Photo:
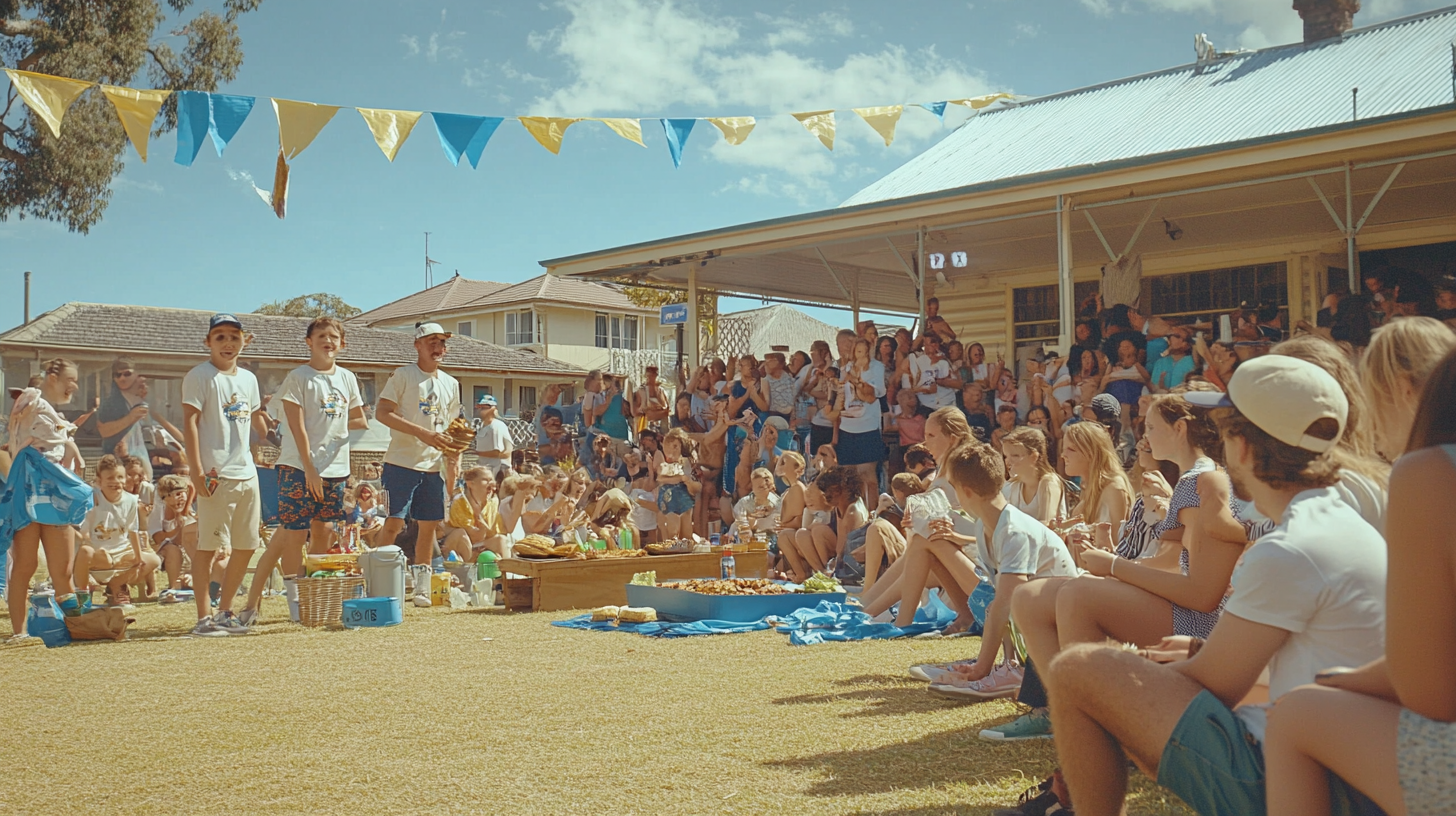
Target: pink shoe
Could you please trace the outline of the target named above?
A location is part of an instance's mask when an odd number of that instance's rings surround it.
[[[1025,671],[1019,666],[1002,663],[995,666],[984,679],[973,681],[946,676],[930,686],[930,691],[938,695],[956,699],[963,699],[985,700],[1012,697],[1018,693]]]

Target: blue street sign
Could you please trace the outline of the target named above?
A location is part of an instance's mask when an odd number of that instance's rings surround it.
[[[688,305],[685,303],[662,306],[660,314],[660,325],[680,325],[687,323],[688,313]]]

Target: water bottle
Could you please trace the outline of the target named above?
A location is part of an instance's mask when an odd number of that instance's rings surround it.
[[[721,536],[717,533],[712,533],[709,537],[710,546],[714,548],[720,547],[721,543]]]
[[[720,576],[722,580],[731,580],[736,578],[736,563],[731,548],[724,548],[723,555],[720,564]]]

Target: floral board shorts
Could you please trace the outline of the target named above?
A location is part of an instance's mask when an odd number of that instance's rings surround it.
[[[323,479],[323,501],[318,500],[308,490],[305,475],[302,470],[279,464],[276,468],[279,483],[278,496],[278,516],[280,525],[285,529],[297,531],[309,529],[312,521],[332,522],[344,520],[344,500],[347,478]]]

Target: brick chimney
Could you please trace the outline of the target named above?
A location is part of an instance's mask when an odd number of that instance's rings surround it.
[[[1304,27],[1304,43],[1311,43],[1339,36],[1352,27],[1354,15],[1360,11],[1361,5],[1360,0],[1294,0],[1293,7],[1302,18]]]

